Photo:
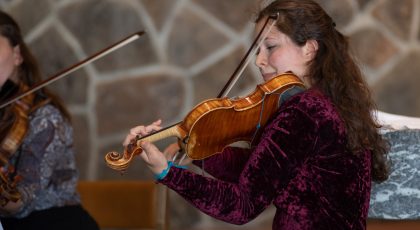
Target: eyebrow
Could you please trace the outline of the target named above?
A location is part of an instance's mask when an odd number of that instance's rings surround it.
[[[279,38],[272,36],[274,37],[267,36],[264,40],[264,41],[272,39],[277,39]]]

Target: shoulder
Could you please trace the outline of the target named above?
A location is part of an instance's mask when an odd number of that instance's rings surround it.
[[[60,126],[60,129],[71,129],[69,121],[65,118],[58,108],[50,104],[45,104],[34,110],[30,115],[30,124],[32,129],[36,130],[51,129],[55,129]]]
[[[31,120],[47,120],[53,123],[60,123],[64,121],[65,119],[61,113],[59,109],[54,106],[50,104],[45,104],[35,110],[31,113]]]
[[[295,120],[298,125],[304,120],[308,120],[309,121],[319,128],[323,127],[323,129],[328,127],[340,130],[344,130],[344,125],[343,121],[340,116],[338,111],[332,102],[331,99],[319,90],[314,88],[312,88],[293,96],[282,104],[278,112],[279,117],[284,113],[290,113],[294,114],[288,118]]]
[[[58,108],[50,104],[46,104],[41,106],[35,110],[30,114],[29,122],[29,126],[27,138],[28,142],[32,142],[33,141],[42,143],[51,141],[51,143],[72,143],[73,129],[70,122],[64,117]]]
[[[288,109],[286,110],[294,109],[298,110],[305,114],[314,119],[317,118],[330,118],[339,119],[338,113],[335,107],[330,98],[317,89],[312,88],[293,96],[282,105],[281,104],[280,110]]]
[[[293,96],[288,100],[284,102],[283,108],[286,107],[294,107],[310,111],[312,110],[315,111],[321,108],[333,107],[332,106],[332,104],[328,97],[326,96],[320,91],[316,89],[311,88]]]

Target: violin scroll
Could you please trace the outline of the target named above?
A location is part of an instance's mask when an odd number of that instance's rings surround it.
[[[125,171],[130,163],[134,158],[135,155],[141,154],[142,150],[140,143],[144,141],[154,142],[169,137],[177,137],[179,141],[185,139],[187,134],[183,127],[178,123],[161,130],[158,132],[152,133],[146,136],[140,137],[139,136],[135,138],[127,145],[122,154],[114,151],[108,152],[105,156],[105,160],[107,165],[112,169],[119,171]]]
[[[9,170],[5,172],[3,172],[3,169],[1,173],[0,171],[0,206],[4,206],[10,201],[16,202],[21,199],[21,195],[18,191],[16,185],[17,187],[17,183],[21,180],[20,176],[15,176],[15,178],[13,178],[13,182],[12,183],[9,179],[9,171],[15,171],[13,170]]]
[[[123,153],[119,153],[115,151],[108,152],[105,157],[105,160],[108,166],[113,169],[117,171],[123,172],[126,171],[126,170],[133,159],[135,155],[139,155],[143,151],[141,147],[137,146],[134,140],[125,148]]]

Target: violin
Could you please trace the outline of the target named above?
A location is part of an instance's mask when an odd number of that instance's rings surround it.
[[[168,127],[152,134],[142,137],[137,137],[128,144],[122,154],[114,151],[106,153],[105,158],[106,164],[111,168],[118,171],[125,171],[135,156],[141,154],[142,150],[140,146],[142,141],[147,141],[152,142],[169,137],[177,137],[179,144],[186,152],[187,156],[194,160],[200,160],[222,152],[225,147],[235,142],[244,141],[250,143],[258,137],[260,127],[264,126],[271,117],[277,110],[283,100],[282,95],[291,95],[289,91],[298,88],[303,89],[304,85],[302,81],[292,73],[289,72],[278,76],[264,83],[257,86],[254,92],[244,98],[236,99],[228,99],[226,96],[230,90],[237,81],[251,59],[249,57],[256,53],[259,47],[275,24],[279,18],[278,14],[268,17],[261,29],[243,58],[226,84],[218,95],[216,99],[205,100],[190,111],[183,121]],[[271,19],[272,21],[267,30],[265,29]]]
[[[19,200],[21,196],[17,190],[16,186],[21,177],[15,175],[14,168],[8,165],[9,158],[14,154],[22,143],[25,136],[28,130],[29,121],[28,117],[33,107],[35,95],[33,94],[29,94],[16,101],[16,103],[12,104],[10,110],[12,114],[3,113],[2,122],[4,126],[1,131],[0,138],[1,136],[0,149],[0,205],[4,205],[10,200],[15,202]],[[17,88],[18,93],[24,92],[29,87],[21,83],[17,85],[10,82],[5,82],[4,88]]]
[[[15,186],[21,178],[16,173],[12,166],[8,165],[9,159],[17,150],[22,143],[28,129],[29,122],[28,117],[31,111],[35,110],[37,107],[49,102],[49,98],[34,105],[35,96],[34,92],[54,82],[87,65],[117,50],[141,37],[145,32],[139,31],[109,46],[77,63],[62,70],[45,80],[32,85],[30,88],[22,83],[17,86],[9,80],[3,85],[2,98],[0,101],[0,121],[2,125],[0,132],[0,205],[3,206],[9,201],[18,201],[21,197]],[[10,106],[6,111],[6,106]],[[11,96],[7,98],[6,94]]]
[[[245,97],[236,99],[220,98],[205,100],[193,108],[184,119],[182,122],[155,133],[142,137],[138,137],[133,140],[127,145],[122,154],[115,152],[110,152],[105,155],[105,161],[110,168],[120,171],[125,171],[134,157],[142,152],[140,145],[142,141],[154,142],[169,137],[177,137],[180,143],[183,147],[188,157],[194,160],[200,160],[222,152],[225,147],[233,143],[240,141],[244,141],[251,144],[257,137],[260,133],[258,131],[260,127],[264,127],[277,110],[284,99],[284,95],[290,95],[290,90],[296,90],[296,88],[303,90],[305,87],[302,81],[294,74],[288,72],[271,79],[263,84],[257,85],[256,89],[250,94]]]

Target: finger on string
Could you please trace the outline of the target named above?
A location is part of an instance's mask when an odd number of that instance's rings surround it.
[[[155,130],[159,130],[161,129],[160,124],[161,124],[161,120],[160,119],[155,121],[151,124],[151,127],[147,127],[143,125],[137,126],[133,128],[130,129],[129,133],[123,142],[123,146],[127,146],[131,141],[133,139],[137,137],[137,138],[141,138],[139,137],[147,135],[152,131]]]
[[[155,131],[158,131],[163,128],[159,125],[152,124],[148,126],[145,128],[145,130],[147,133],[148,134]]]
[[[149,134],[152,130],[157,129],[161,129],[160,124],[161,124],[161,120],[154,121],[151,125],[147,126],[142,125],[134,127],[135,128],[130,129],[130,134],[136,136],[140,134],[142,136]]]
[[[133,139],[137,136],[136,135],[130,134],[128,134],[124,140],[123,142],[123,146],[127,146],[131,141]]]
[[[134,136],[139,134],[139,133],[143,131],[141,130],[145,130],[145,126],[141,125],[140,126],[136,126],[136,127],[130,129],[130,134],[134,135]]]
[[[162,122],[162,121],[163,120],[159,119],[155,121],[151,124],[155,125],[160,126]]]

